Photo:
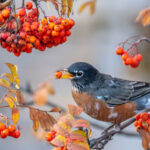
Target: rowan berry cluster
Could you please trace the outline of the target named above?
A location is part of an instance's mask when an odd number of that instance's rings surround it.
[[[47,17],[41,19],[37,19],[40,13],[37,8],[33,8],[33,4],[31,2],[27,2],[24,8],[19,9],[15,17],[20,21],[18,21],[15,19],[11,19],[11,21],[9,21],[7,26],[7,30],[0,33],[0,40],[1,46],[10,52],[13,52],[15,56],[20,56],[21,52],[31,53],[33,48],[37,49],[38,50],[43,51],[47,48],[52,48],[50,47],[56,46],[63,43],[67,41],[67,37],[71,35],[71,31],[69,30],[74,26],[75,22],[71,19],[64,19],[61,17],[50,16],[47,20]],[[10,14],[10,8],[8,7],[1,12],[0,17],[0,24],[3,24],[3,19],[8,19],[8,18]],[[19,28],[17,32],[13,32],[18,28]]]
[[[142,60],[143,58],[144,57],[140,54],[139,53],[133,56],[129,56],[131,55],[121,47],[119,47],[121,46],[117,47],[116,52],[117,55],[121,55],[122,57],[123,63],[126,65],[130,65],[130,67],[135,68],[137,68]]]
[[[136,128],[137,131],[140,127],[141,128],[149,132],[150,132],[150,114],[149,114],[145,112],[142,113],[137,115],[136,115],[135,119],[137,120],[134,122],[134,125]]]
[[[7,127],[4,123],[0,122],[0,137],[3,139],[7,137],[8,136],[14,137],[15,138],[19,138],[20,136],[20,131],[17,129],[16,128],[14,125],[10,125]]]

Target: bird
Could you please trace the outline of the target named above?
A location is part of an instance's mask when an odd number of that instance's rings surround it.
[[[85,113],[94,119],[115,124],[119,124],[124,121],[134,116],[141,111],[149,107],[150,107],[150,83],[139,81],[131,81],[114,77],[110,75],[99,72],[97,69],[90,64],[85,62],[76,62],[71,65],[66,69],[64,69],[56,71],[56,78],[59,79],[70,79],[72,84],[72,95],[77,105],[82,108]]]

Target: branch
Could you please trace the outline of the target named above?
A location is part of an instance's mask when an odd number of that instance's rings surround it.
[[[99,149],[99,150],[103,149],[105,145],[109,142],[114,135],[120,132],[122,131],[120,130],[122,130],[130,125],[135,122],[135,116],[131,118],[126,121],[122,122],[118,127],[112,129],[112,128],[106,132],[103,133],[99,138],[95,139],[91,139],[90,142],[90,148],[93,149],[97,149],[95,150]],[[149,112],[150,110],[150,108],[146,109],[140,112],[140,113],[145,112]]]

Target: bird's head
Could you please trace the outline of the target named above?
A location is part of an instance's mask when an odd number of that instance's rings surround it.
[[[78,87],[88,87],[90,83],[93,83],[97,77],[99,73],[98,70],[91,65],[87,63],[83,62],[76,62],[78,63],[74,63],[66,69],[57,71],[55,75],[57,77],[55,78],[62,79],[70,79],[73,85],[73,86]]]

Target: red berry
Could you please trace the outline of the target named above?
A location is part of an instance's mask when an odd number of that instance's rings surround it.
[[[129,54],[125,53],[122,55],[122,58],[125,62],[128,57],[128,55]]]
[[[20,137],[20,132],[21,131],[17,130],[13,133],[15,133],[15,136],[13,137],[18,138]]]
[[[33,5],[31,2],[27,2],[25,6],[25,8],[29,10],[32,9]]]
[[[10,125],[8,128],[8,129],[10,133],[15,132],[16,128],[14,125]]]
[[[138,54],[135,56],[138,61],[142,61],[143,57],[141,54]]]

